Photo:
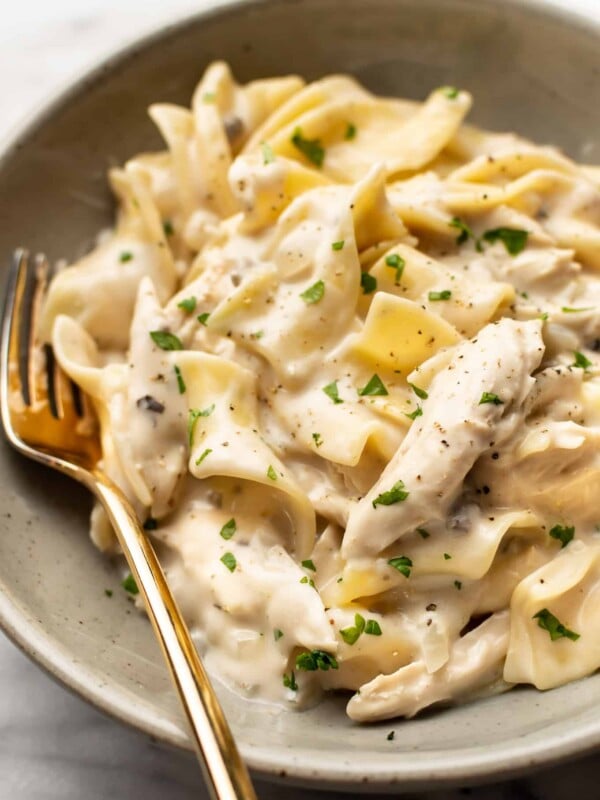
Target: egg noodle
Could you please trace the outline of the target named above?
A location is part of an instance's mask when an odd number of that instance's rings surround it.
[[[352,690],[347,713],[360,722],[412,714],[436,702],[457,702],[524,682],[544,690],[593,673],[600,662],[600,167],[579,166],[551,147],[537,146],[512,134],[489,133],[462,124],[472,102],[468,93],[451,87],[436,88],[423,103],[374,96],[348,76],[330,76],[309,84],[294,76],[237,84],[226,64],[209,65],[188,109],[165,103],[149,107],[168,150],[137,156],[109,174],[119,209],[114,230],[102,234],[94,250],[53,278],[45,305],[42,326],[64,371],[92,398],[100,421],[104,471],[123,489],[157,544],[170,584],[215,676],[249,697],[302,708],[326,690]],[[103,552],[114,553],[118,546],[100,507],[92,511],[92,539]]]

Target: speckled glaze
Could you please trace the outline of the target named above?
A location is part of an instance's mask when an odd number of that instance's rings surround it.
[[[472,91],[476,100],[473,122],[496,129],[515,130],[538,141],[557,143],[578,160],[600,163],[600,31],[597,25],[543,8],[539,3],[502,0],[343,0],[274,0],[236,4],[220,3],[209,12],[174,25],[115,56],[50,104],[8,148],[0,161],[0,264],[6,269],[11,250],[21,244],[47,252],[51,259],[76,257],[86,250],[96,232],[111,221],[112,206],[105,179],[106,167],[161,143],[145,112],[150,101],[188,102],[197,77],[210,60],[228,59],[240,80],[295,71],[311,78],[334,71],[349,71],[375,91],[419,98],[439,84],[459,85]],[[166,743],[188,748],[184,722],[149,625],[120,591],[116,569],[95,551],[87,538],[88,497],[78,486],[14,455],[2,441],[0,449],[0,625],[34,659],[59,680],[98,707]],[[244,700],[217,687],[245,758],[257,773],[302,784],[359,791],[397,791],[491,780],[600,746],[600,675],[543,694],[526,688],[458,708],[425,714],[414,720],[359,727],[344,716],[344,697],[335,697],[302,714],[282,712]]]

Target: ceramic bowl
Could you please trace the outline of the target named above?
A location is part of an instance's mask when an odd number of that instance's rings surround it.
[[[376,92],[422,99],[434,86],[453,84],[469,89],[476,99],[471,121],[498,130],[514,130],[539,142],[557,144],[576,159],[600,163],[600,26],[540,3],[485,0],[270,0],[218,6],[150,36],[114,56],[66,91],[31,122],[6,149],[0,163],[0,250],[2,268],[7,268],[11,251],[20,244],[45,251],[51,259],[76,257],[86,250],[97,231],[111,222],[113,208],[105,177],[107,168],[141,151],[162,146],[145,110],[153,100],[187,104],[198,77],[211,59],[226,58],[241,81],[296,71],[310,79],[336,71],[350,72]],[[87,534],[90,499],[78,486],[15,455],[0,443],[0,622],[8,635],[45,669],[89,702],[167,744],[189,747],[183,719],[149,624],[120,591],[116,569],[92,547]],[[600,674],[544,694],[528,687],[459,707],[425,714],[414,720],[364,726],[354,724],[344,715],[344,698],[333,697],[305,713],[279,711],[244,700],[219,687],[219,693],[245,758],[255,772],[315,786],[388,791],[482,781],[579,754],[600,744]],[[392,743],[385,738],[391,728],[397,732]]]

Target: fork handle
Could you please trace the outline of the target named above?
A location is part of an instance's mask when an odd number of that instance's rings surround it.
[[[246,766],[242,760],[220,705],[199,657],[189,632],[167,583],[157,557],[148,537],[142,528],[130,504],[121,491],[105,474],[98,470],[91,473],[95,484],[90,487],[104,507],[111,521],[126,559],[144,598],[148,615],[153,626],[181,700],[189,723],[195,748],[213,800],[257,800]]]

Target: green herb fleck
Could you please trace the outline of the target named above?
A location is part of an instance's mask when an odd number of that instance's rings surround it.
[[[236,569],[237,563],[236,559],[233,553],[227,551],[219,560],[226,566],[229,571],[233,573]]]
[[[321,168],[323,164],[325,156],[325,151],[319,139],[308,139],[304,138],[300,127],[295,129],[291,139],[292,143],[304,156],[318,167]]]
[[[363,616],[357,613],[355,616],[355,622],[354,626],[343,629],[340,630],[340,634],[345,642],[349,645],[354,645],[365,629],[366,624]]]
[[[273,466],[271,465],[270,464],[267,470],[267,476],[270,480],[275,481],[277,480],[277,474]]]
[[[230,518],[222,527],[220,531],[220,535],[223,539],[228,540],[232,538],[236,531],[236,523],[234,518]]]
[[[458,88],[451,86],[444,86],[440,90],[446,98],[453,100],[457,98],[459,94],[460,90]]]
[[[386,736],[387,741],[393,741],[395,736],[395,731],[393,730],[388,733],[387,738]]]
[[[284,687],[289,689],[293,691],[298,691],[298,686],[296,681],[294,672],[292,671],[289,676],[286,674],[283,675],[283,683]]]
[[[427,399],[428,397],[428,393],[423,389],[411,383],[408,384],[417,396],[421,399]]]
[[[275,155],[273,151],[271,146],[266,142],[262,142],[261,147],[263,158],[263,164],[267,165],[275,161]]]
[[[351,140],[355,138],[357,133],[357,127],[352,123],[348,121],[344,137],[345,140]]]
[[[119,262],[124,263],[131,261],[133,258],[133,253],[129,251],[122,251],[119,257]]]
[[[451,555],[445,552],[444,551],[443,556],[445,560],[449,560],[453,557]]]
[[[198,323],[199,322],[206,327],[207,323],[207,322],[210,316],[210,312],[204,312],[197,316]]]
[[[374,374],[363,388],[357,390],[359,396],[387,396],[389,393],[385,386],[377,374]]]
[[[314,441],[317,448],[321,446],[323,442],[320,433],[312,433],[312,438]]]
[[[406,500],[410,493],[404,490],[404,481],[400,480],[395,483],[391,489],[380,494],[372,502],[373,509],[380,505],[388,506]]]
[[[325,386],[322,390],[335,404],[339,404],[343,402],[343,401],[339,396],[337,381],[334,381],[329,384]]]
[[[186,389],[186,385],[181,372],[180,368],[175,364],[174,369],[177,381],[179,393],[181,394],[185,393]]]
[[[121,584],[125,591],[134,596],[139,594],[139,589],[135,580],[135,579],[130,572],[124,580],[123,580]]]
[[[528,231],[504,227],[500,227],[485,232],[482,237],[486,242],[493,243],[501,241],[510,255],[514,256],[518,254],[525,248],[529,234]]]
[[[423,412],[421,407],[417,405],[417,407],[414,411],[410,413],[406,413],[405,416],[414,421],[417,417],[422,416]]]
[[[435,291],[430,291],[428,294],[428,298],[430,302],[438,301],[442,301],[450,299],[452,294],[451,290],[447,290]]]
[[[412,561],[409,557],[405,556],[399,556],[388,560],[387,564],[395,569],[407,578],[409,578],[411,573],[411,569],[413,565]]]
[[[584,369],[585,370],[592,366],[592,362],[584,355],[578,351],[574,351],[575,361],[571,366]]]
[[[198,458],[195,463],[196,465],[200,465],[203,461],[209,454],[213,452],[211,448],[206,448]]]
[[[373,276],[367,272],[361,272],[360,284],[363,290],[363,294],[367,295],[374,292],[377,288],[377,280],[375,276]]]
[[[547,608],[544,608],[531,617],[538,620],[538,626],[548,632],[552,641],[562,638],[567,638],[574,642],[580,638],[580,634],[570,630],[563,625]]]
[[[345,242],[345,240],[341,240],[332,243],[332,250],[337,251],[339,251],[343,249]]]
[[[315,304],[322,300],[325,292],[325,283],[321,280],[319,280],[299,295],[307,305]]]
[[[459,217],[455,217],[448,223],[449,226],[457,229],[459,233],[456,239],[456,243],[460,245],[465,243],[470,238],[477,240],[471,228],[463,221]]]
[[[489,392],[483,392],[480,400],[478,405],[485,404],[489,404],[500,405],[505,403],[497,394]]]
[[[296,658],[296,668],[307,671],[315,671],[319,670],[326,671],[330,669],[338,670],[339,666],[334,656],[329,654],[324,651],[318,649],[301,653]]]
[[[110,598],[111,597],[113,596],[113,591],[110,589],[105,589],[104,592],[106,596]]]
[[[371,619],[366,622],[365,630],[365,634],[369,635],[380,636],[382,635],[382,631],[380,626],[377,620]]]
[[[558,524],[550,528],[549,534],[551,537],[561,542],[561,549],[567,546],[574,537],[575,531],[575,526],[562,526]]]
[[[314,579],[309,579],[308,576],[303,576],[305,577],[301,578],[299,582],[302,584],[307,584],[311,586],[312,588],[316,588],[315,584],[313,580]]]
[[[425,529],[423,528],[418,528],[416,529],[417,533],[421,536],[421,538],[425,539],[429,538],[431,534]]]
[[[188,313],[192,313],[196,307],[197,301],[195,296],[191,296],[188,298],[184,299],[177,304],[177,306]]]
[[[397,254],[391,254],[385,257],[385,262],[388,267],[395,269],[395,285],[399,285],[399,283],[403,273],[405,265],[405,261],[402,257]]]
[[[283,632],[281,629],[277,628],[273,630],[274,640],[277,641],[284,636]]]
[[[306,559],[301,562],[302,567],[303,567],[312,571],[316,572],[316,567],[314,563],[311,559]]]
[[[177,336],[169,332],[157,330],[150,332],[150,336],[156,345],[163,350],[168,351],[183,350],[183,344]]]
[[[561,311],[565,313],[576,313],[589,311],[594,310],[595,307],[572,307],[562,306]]]
[[[264,331],[263,330],[259,330],[254,332],[250,333],[250,338],[254,339],[255,340],[261,339],[264,335]]]
[[[215,410],[215,405],[213,404],[205,409],[190,409],[188,417],[188,440],[191,447],[193,441],[193,437],[197,421],[201,417],[208,417]]]
[[[166,236],[170,236],[174,235],[174,228],[172,222],[169,220],[165,220],[163,223],[163,229],[164,233]]]

